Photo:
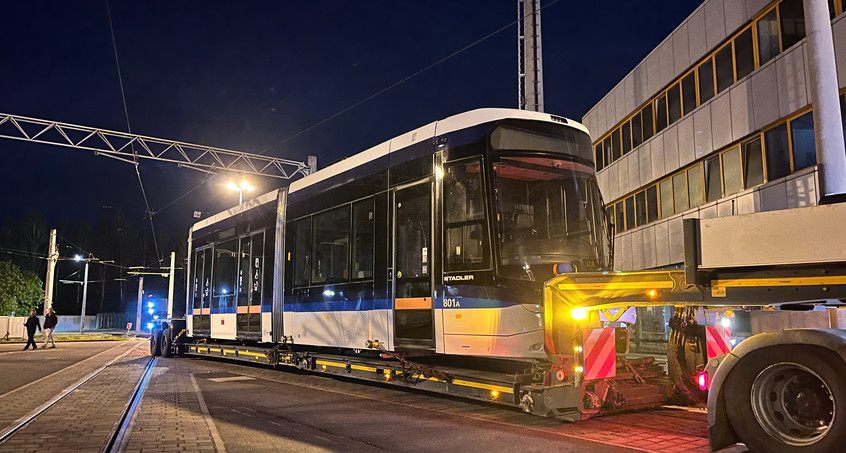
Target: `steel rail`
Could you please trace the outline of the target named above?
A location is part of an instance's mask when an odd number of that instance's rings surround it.
[[[158,358],[153,356],[148,363],[141,378],[134,389],[131,397],[125,406],[118,423],[109,436],[108,441],[102,451],[105,452],[121,452],[125,451],[131,429],[133,418],[142,398]]]
[[[0,113],[0,138],[93,151],[95,155],[101,155],[136,165],[135,158],[139,158],[174,163],[179,166],[207,172],[227,171],[264,176],[280,179],[290,179],[299,174],[305,176],[314,171],[307,163],[298,161],[227,149],[92,127],[65,123],[4,113]]]
[[[110,366],[122,359],[135,350],[141,343],[135,345],[105,365],[91,373],[57,395],[8,427],[0,432],[0,446],[13,435],[32,421],[83,385],[95,377]]]

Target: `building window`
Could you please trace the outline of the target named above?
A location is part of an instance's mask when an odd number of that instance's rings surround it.
[[[722,181],[719,156],[716,156],[705,161],[704,168],[706,199],[709,202],[717,200],[722,197]]]
[[[674,212],[679,213],[685,211],[688,207],[688,193],[686,177],[685,173],[683,172],[672,177],[674,202]]]
[[[764,183],[763,156],[760,138],[744,143],[743,148],[744,182],[747,189]]]
[[[595,152],[595,166],[597,171],[604,169],[604,158],[603,154],[602,143],[601,142],[594,146]]]
[[[603,143],[604,153],[604,166],[610,165],[613,161],[613,152],[611,136],[609,136],[604,139]]]
[[[631,136],[632,138],[631,129],[631,121],[626,121],[620,128],[622,136],[622,155],[628,153],[632,148],[632,143]]]
[[[704,195],[703,164],[698,164],[687,170],[688,192],[689,204],[691,208],[697,207],[704,203],[705,199]]]
[[[646,196],[644,190],[635,195],[636,215],[636,225],[639,226],[645,225],[647,222],[647,215]]]
[[[652,222],[659,219],[659,210],[657,194],[657,185],[652,185],[646,189],[647,217],[647,222]]]
[[[784,177],[790,173],[790,155],[787,129],[787,125],[783,123],[774,128],[764,132],[766,157],[767,163],[767,172],[768,180],[771,181]]]
[[[674,208],[673,197],[673,188],[671,179],[666,179],[660,183],[660,190],[661,210],[660,214],[662,218],[668,217],[674,213],[673,206]]]
[[[679,84],[677,83],[668,89],[667,94],[668,113],[669,125],[679,120],[682,114],[681,107],[680,91]]]
[[[348,205],[343,207],[314,216],[313,237],[312,284],[325,283],[335,283],[347,281],[349,277],[348,272],[350,221],[350,209]]]
[[[739,147],[735,147],[727,151],[722,154],[722,161],[723,181],[724,191],[726,196],[739,192],[743,190],[741,158]]]
[[[639,146],[643,141],[643,133],[641,119],[641,113],[639,112],[633,116],[631,120],[632,136],[632,148]]]
[[[373,273],[374,239],[374,217],[373,198],[353,204],[352,211],[353,220],[352,227],[352,279],[372,279]]]
[[[717,93],[719,93],[730,86],[734,83],[734,74],[732,50],[732,44],[730,43],[717,52],[714,57],[716,70]]]
[[[653,113],[652,104],[650,103],[642,109],[641,113],[642,115],[642,121],[643,141],[646,141],[654,135],[653,128]]]
[[[713,97],[715,93],[714,77],[713,68],[713,63],[711,57],[708,60],[699,66],[698,70],[699,92],[699,101],[700,105],[704,103]]]
[[[754,55],[754,48],[752,31],[752,27],[749,27],[736,38],[734,42],[735,48],[736,72],[736,79],[739,80],[753,71],[755,66]]]
[[[697,106],[696,93],[695,72],[691,72],[681,80],[681,87],[683,110],[683,114],[686,115],[694,110]]]
[[[615,223],[617,232],[622,232],[626,230],[624,208],[624,202],[620,202],[615,205]]]
[[[619,159],[622,155],[621,145],[620,140],[620,131],[621,130],[617,129],[612,132],[611,138],[612,138],[613,157],[612,161]]]
[[[662,130],[667,127],[668,123],[667,110],[667,98],[666,94],[663,94],[655,100],[655,104],[656,132],[660,132]]]
[[[816,164],[815,138],[814,135],[814,122],[812,112],[809,111],[803,115],[790,121],[791,134],[793,151],[793,171],[797,171]]]
[[[633,229],[636,225],[635,211],[634,202],[634,198],[635,197],[631,196],[625,199],[626,230]]]
[[[805,26],[803,4],[803,0],[784,0],[778,6],[781,23],[782,49],[786,50],[804,38],[805,34]]]
[[[760,19],[757,23],[759,60],[761,65],[772,59],[779,53],[778,28],[778,22],[777,11],[774,7],[772,10]]]

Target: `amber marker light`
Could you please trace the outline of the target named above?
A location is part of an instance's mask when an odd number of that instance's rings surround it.
[[[571,317],[574,319],[579,321],[587,318],[588,312],[586,308],[582,307],[577,307],[572,309],[571,313]]]
[[[497,399],[499,395],[499,392],[494,390],[495,391],[491,391],[491,398],[493,399]]]
[[[653,298],[657,296],[657,291],[653,289],[648,292],[649,297],[651,297]]]

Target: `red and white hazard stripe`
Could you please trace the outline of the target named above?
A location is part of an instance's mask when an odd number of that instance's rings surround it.
[[[583,329],[584,376],[584,380],[604,379],[616,376],[616,359],[615,328],[603,328],[599,329]]]
[[[706,326],[707,359],[709,360],[715,357],[729,353],[732,348],[730,341],[731,337],[730,329],[722,326]]]

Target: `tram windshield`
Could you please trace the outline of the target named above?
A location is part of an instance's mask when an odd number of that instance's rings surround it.
[[[502,153],[493,163],[500,239],[500,271],[507,276],[533,280],[545,280],[554,274],[554,265],[561,272],[580,270],[589,271],[607,269],[610,249],[604,222],[604,215],[593,168],[587,164],[566,158],[560,154],[539,154],[536,150],[522,149]],[[545,147],[552,145],[553,138],[544,138]]]

